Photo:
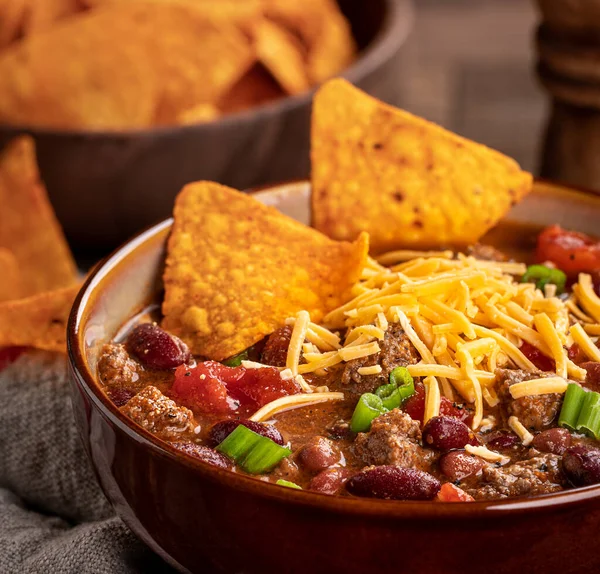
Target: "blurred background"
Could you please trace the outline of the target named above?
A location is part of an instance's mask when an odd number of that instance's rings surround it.
[[[593,124],[582,110],[593,100],[594,90],[578,91],[570,85],[572,75],[581,86],[579,43],[595,36],[594,17],[586,13],[586,4],[566,0],[184,0],[23,0],[0,3],[0,146],[22,133],[35,138],[38,165],[53,206],[75,251],[94,258],[121,243],[141,229],[169,215],[175,195],[188,181],[211,179],[240,189],[309,176],[310,105],[314,88],[331,76],[341,75],[373,95],[514,157],[527,170],[570,182],[594,186],[600,176],[590,138],[579,138],[582,128]],[[584,94],[583,109],[553,103],[538,78],[536,41],[547,73],[543,82],[557,101],[568,102]],[[588,56],[585,81],[596,73],[595,52]],[[542,143],[549,116],[553,118],[551,145]],[[547,22],[545,37],[538,32],[542,12]]]

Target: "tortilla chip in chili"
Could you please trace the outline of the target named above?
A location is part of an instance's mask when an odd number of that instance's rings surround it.
[[[71,285],[77,280],[76,267],[70,251],[39,176],[36,162],[34,141],[29,137],[23,136],[10,142],[0,154],[0,248],[8,249],[14,256],[18,262],[24,296]]]
[[[80,285],[74,285],[69,287],[53,291],[46,292],[26,298],[13,301],[0,302],[0,348],[14,346],[32,347],[44,350],[62,352],[66,352],[66,327],[70,311]]]
[[[13,299],[18,299],[22,294],[21,277],[19,268],[19,264],[16,258],[10,250],[0,247],[0,302]]]
[[[25,22],[25,34],[36,33],[48,29],[58,21],[80,11],[81,7],[78,0],[30,0],[30,4],[28,8],[27,15]]]
[[[164,277],[165,290],[163,327],[182,338],[195,354],[219,360],[232,356],[257,342],[283,324],[286,318],[306,309],[315,321],[350,297],[351,288],[359,277],[366,260],[368,249],[368,236],[363,233],[355,243],[337,242],[261,203],[250,196],[212,182],[198,182],[186,186],[177,197]]]
[[[456,135],[432,123],[385,104],[365,94],[344,80],[336,79],[324,85],[314,98],[312,125],[312,218],[314,227],[336,240],[353,240],[364,230],[370,233],[372,250],[376,253],[399,247],[423,248],[474,243],[501,219],[514,203],[519,202],[531,189],[533,176],[521,170],[516,162],[500,153]]]

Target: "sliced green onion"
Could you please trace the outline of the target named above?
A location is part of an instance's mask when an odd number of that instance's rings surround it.
[[[384,408],[389,411],[399,407],[402,402],[402,397],[399,389],[397,385],[392,383],[378,387],[374,392],[374,394],[381,399]]]
[[[578,421],[587,392],[580,386],[574,383],[569,383],[564,398],[563,404],[559,416],[558,425],[571,431],[576,431],[577,427]]]
[[[582,405],[581,411],[578,418],[576,427],[578,432],[582,432],[597,439],[600,435],[600,394],[596,392],[587,392]]]
[[[242,365],[242,361],[248,360],[249,356],[248,355],[248,349],[222,362],[222,364],[229,367],[237,367]]]
[[[355,408],[350,424],[351,431],[356,433],[361,432],[365,432],[369,430],[372,422],[375,418],[388,411],[383,405],[381,398],[374,394],[370,393],[364,393],[361,396]]]
[[[276,481],[276,485],[288,487],[294,489],[303,490],[300,486],[295,483],[286,480],[280,479]]]
[[[407,399],[414,394],[415,390],[413,378],[406,367],[395,367],[390,374],[390,384],[396,384],[401,397],[401,402]]]
[[[551,268],[544,265],[535,264],[528,267],[526,272],[523,276],[521,282],[526,283],[535,283],[537,288],[543,291],[546,284],[556,284],[557,294],[564,292],[566,281],[566,276],[564,272],[558,269]]]
[[[245,471],[252,474],[262,474],[271,470],[284,458],[291,454],[291,450],[280,446],[270,439],[254,432],[243,425],[240,425],[217,446],[216,450],[224,454],[230,458]]]

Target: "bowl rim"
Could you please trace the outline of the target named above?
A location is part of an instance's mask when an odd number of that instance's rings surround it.
[[[295,95],[287,95],[283,98],[244,110],[226,115],[214,121],[202,122],[185,125],[172,125],[140,128],[108,130],[60,129],[27,125],[8,124],[0,122],[0,130],[15,134],[22,133],[43,136],[79,137],[90,139],[114,138],[135,136],[140,137],[151,137],[155,135],[167,135],[194,130],[201,126],[211,129],[237,125],[242,122],[249,122],[254,119],[267,118],[294,110],[311,101],[320,84],[316,84],[306,91]],[[369,75],[377,67],[378,63],[388,61],[404,43],[414,25],[415,11],[413,0],[383,0],[387,11],[382,25],[370,43],[360,52],[353,63],[334,77],[342,77],[354,83]]]
[[[188,456],[183,456],[181,452],[134,423],[119,411],[102,390],[87,362],[82,342],[80,327],[89,303],[101,284],[120,263],[148,240],[165,231],[171,226],[173,219],[169,218],[142,231],[102,260],[92,270],[77,295],[68,320],[67,333],[68,360],[72,375],[105,420],[158,457],[168,459],[193,471],[204,477],[234,489],[248,492],[261,498],[328,511],[345,514],[398,519],[431,519],[452,520],[512,516],[524,513],[537,513],[554,512],[560,508],[576,506],[600,498],[600,484],[526,498],[503,499],[471,502],[467,504],[438,503],[434,501],[400,501],[326,495],[310,491],[285,488],[242,474],[219,468]],[[544,186],[538,193],[554,195],[560,198],[576,195],[580,198],[600,204],[600,195],[593,191],[575,186],[568,186],[537,177],[536,182]],[[300,179],[253,188],[250,193],[282,190],[293,184],[310,184],[309,180]]]

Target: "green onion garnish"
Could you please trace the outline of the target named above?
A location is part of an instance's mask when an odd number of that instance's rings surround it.
[[[270,439],[254,432],[243,425],[240,425],[217,446],[216,450],[224,454],[230,458],[245,471],[252,474],[262,474],[271,470],[284,458],[291,454],[291,450],[280,446]]]
[[[401,397],[401,402],[403,402],[414,394],[415,390],[413,378],[406,367],[395,367],[390,374],[390,384],[396,384]]]
[[[564,399],[558,421],[559,426],[566,428],[573,432],[581,432],[600,440],[600,393],[587,391],[577,384],[573,383],[569,383]]]
[[[298,485],[296,483],[281,479],[280,479],[276,481],[276,485],[288,487],[294,489],[302,490],[302,488]]]
[[[365,432],[369,430],[372,422],[375,418],[388,411],[383,405],[382,399],[376,395],[371,393],[365,393],[361,395],[354,411],[350,424],[351,431],[356,433],[361,432]]]
[[[566,285],[566,276],[564,272],[558,269],[551,268],[544,265],[536,264],[528,267],[526,272],[523,276],[521,282],[526,283],[535,283],[537,288],[543,291],[546,284],[555,284],[557,289],[557,294],[563,293]]]
[[[374,394],[381,399],[384,408],[389,411],[399,407],[402,402],[402,397],[399,389],[397,385],[392,383],[378,387],[374,392]]]
[[[576,431],[579,417],[581,412],[584,400],[587,393],[582,387],[574,383],[569,383],[564,398],[563,404],[559,416],[558,425],[571,431]]]
[[[600,394],[595,392],[587,392],[583,402],[580,414],[577,423],[577,431],[582,432],[597,439],[600,435]]]
[[[248,349],[222,362],[223,365],[230,367],[237,367],[242,365],[242,361],[248,360]]]

